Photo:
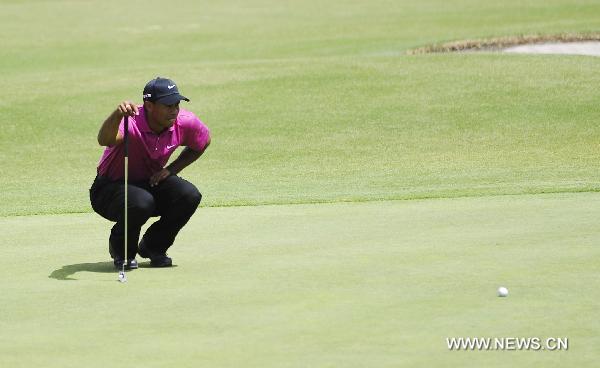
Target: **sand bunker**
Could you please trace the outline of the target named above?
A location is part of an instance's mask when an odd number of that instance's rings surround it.
[[[407,54],[412,55],[432,53],[461,52],[476,52],[480,51],[489,52],[503,51],[513,53],[556,54],[587,55],[600,56],[600,33],[565,33],[561,34],[539,35],[522,35],[508,36],[486,39],[472,39],[453,41],[441,44],[433,44],[414,49],[407,50]]]
[[[502,51],[509,53],[543,54],[558,54],[581,55],[600,56],[600,42],[596,41],[589,41],[585,42],[552,43],[522,45],[506,48]]]

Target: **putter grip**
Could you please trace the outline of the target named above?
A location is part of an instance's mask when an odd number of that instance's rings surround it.
[[[128,129],[129,121],[128,116],[125,116],[124,119],[124,153],[125,157],[128,157]]]

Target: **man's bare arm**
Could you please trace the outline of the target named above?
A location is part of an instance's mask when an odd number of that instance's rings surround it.
[[[122,143],[124,137],[119,132],[119,126],[121,119],[125,116],[133,116],[139,113],[137,106],[129,101],[124,101],[118,106],[116,110],[112,112],[102,125],[99,131],[97,139],[99,144],[102,146],[113,146]]]

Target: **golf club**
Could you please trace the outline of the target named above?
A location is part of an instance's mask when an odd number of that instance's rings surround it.
[[[125,268],[128,260],[127,248],[128,248],[128,210],[127,206],[128,202],[128,117],[126,114],[124,117],[124,186],[125,190],[124,207],[124,230],[125,234],[124,241],[124,258],[123,262],[122,269],[119,273],[119,281],[122,283],[126,282],[127,280],[125,272]]]

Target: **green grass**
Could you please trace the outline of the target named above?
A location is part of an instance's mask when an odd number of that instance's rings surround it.
[[[90,212],[87,193],[101,150],[94,141],[100,124],[121,99],[139,100],[140,91],[147,80],[159,74],[174,78],[193,102],[188,105],[211,127],[214,143],[201,162],[185,170],[183,174],[200,185],[210,206],[443,197],[453,196],[599,190],[600,182],[597,154],[598,89],[598,58],[485,54],[403,56],[408,48],[448,40],[525,33],[581,32],[598,29],[600,5],[594,2],[486,2],[462,1],[449,4],[441,1],[365,2],[211,2],[207,3],[183,2],[167,10],[160,2],[91,2],[39,1],[0,4],[1,37],[0,63],[5,84],[11,86],[0,102],[3,129],[0,134],[2,174],[3,202],[0,215]],[[122,8],[143,9],[144,16],[124,15]]]
[[[595,366],[598,356],[598,260],[600,183],[598,57],[477,53],[408,56],[406,50],[449,41],[520,35],[598,32],[600,5],[597,1],[476,1],[472,0],[370,1],[181,1],[167,5],[158,1],[4,1],[0,2],[0,69],[4,88],[0,102],[0,226],[3,236],[0,329],[0,367],[103,367],[120,363],[154,367],[336,367],[457,366],[468,367]],[[167,270],[144,267],[129,274],[129,283],[120,285],[107,257],[108,223],[92,212],[87,195],[102,149],[95,140],[101,122],[123,98],[139,102],[143,84],[157,75],[173,78],[192,102],[185,106],[199,115],[212,131],[212,145],[201,159],[181,173],[203,192],[203,206],[180,234],[171,252],[177,266]],[[569,351],[449,352],[445,337],[569,337]],[[511,295],[503,300],[494,295],[499,285],[508,286]]]
[[[201,209],[181,234],[171,254],[177,267],[170,269],[141,268],[127,273],[128,283],[121,286],[105,254],[106,232],[111,224],[92,214],[1,218],[5,241],[3,256],[17,262],[5,262],[0,287],[3,291],[3,310],[0,319],[0,366],[105,367],[119,360],[151,367],[392,367],[403,366],[522,367],[538,365],[547,367],[594,366],[599,325],[594,313],[600,306],[597,275],[600,204],[600,194],[547,195],[310,205],[290,205]],[[446,346],[446,337],[568,337],[569,351],[512,351],[450,352]],[[509,298],[497,298],[495,292],[500,284],[510,288]]]

